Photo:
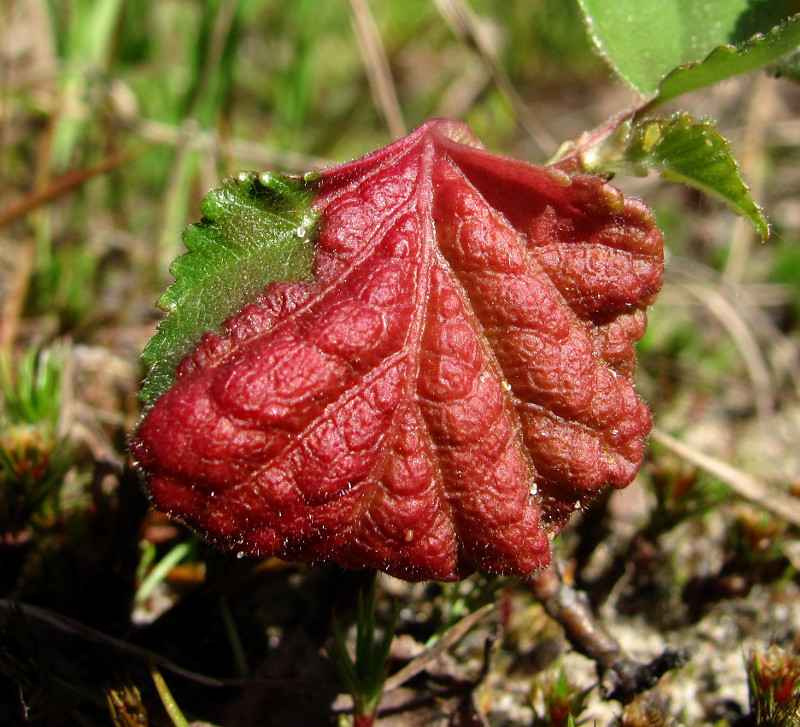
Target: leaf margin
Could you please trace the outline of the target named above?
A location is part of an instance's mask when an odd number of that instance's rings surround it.
[[[788,18],[782,23],[764,34],[758,33],[741,45],[727,44],[715,47],[704,59],[679,65],[660,80],[655,96],[647,105],[651,107],[738,75],[763,68],[800,48],[800,12]],[[733,65],[733,70],[714,76],[715,67],[727,63]],[[688,77],[689,85],[682,86]],[[770,44],[774,49],[770,52]]]
[[[199,203],[203,218],[185,228],[182,238],[187,251],[174,260],[169,269],[175,279],[155,304],[166,313],[141,354],[149,369],[139,393],[145,412],[172,386],[178,364],[189,354],[205,334],[221,330],[226,319],[240,310],[272,282],[302,280],[311,276],[314,253],[313,242],[320,213],[313,208],[313,186],[308,179],[272,172],[239,172],[209,191]],[[217,295],[213,295],[215,274],[226,284],[216,286]],[[259,237],[258,231],[273,230],[272,234]]]
[[[770,237],[770,227],[762,209],[751,196],[749,187],[739,173],[739,166],[731,152],[729,141],[719,133],[710,119],[695,120],[688,112],[681,111],[668,118],[649,117],[629,119],[597,146],[589,149],[581,155],[582,166],[587,172],[599,174],[619,173],[634,176],[645,176],[649,170],[657,171],[664,180],[686,184],[723,202],[736,213],[749,220],[764,242]],[[721,177],[721,183],[712,185],[709,172],[715,170]],[[675,145],[687,156],[683,159],[668,150]],[[698,168],[706,174],[695,173]]]
[[[765,43],[781,43],[786,36],[794,37],[794,24],[799,15],[796,4],[785,2],[752,17],[752,8],[741,0],[727,0],[710,3],[711,10],[692,13],[677,0],[656,6],[653,2],[637,3],[627,0],[621,4],[595,0],[577,0],[589,41],[595,52],[624,84],[638,97],[639,105],[656,104],[664,80],[680,69],[702,65],[708,58],[721,49],[741,53],[763,52]],[[720,75],[719,80],[767,65],[787,54],[779,51],[755,62],[734,61],[745,68]],[[652,37],[653,27],[660,27],[658,40],[655,44],[634,39]],[[685,92],[669,93],[671,99]],[[696,87],[715,83],[715,79]],[[667,88],[674,84],[673,80],[667,83]],[[712,63],[720,61],[718,54]],[[791,53],[791,45],[785,51]],[[724,10],[726,17],[719,16]],[[692,28],[691,36],[687,28]]]

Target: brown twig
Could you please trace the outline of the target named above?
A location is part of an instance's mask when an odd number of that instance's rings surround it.
[[[635,696],[655,686],[662,675],[668,671],[683,666],[690,658],[686,651],[668,649],[648,663],[641,663],[628,656],[617,641],[600,626],[592,612],[586,595],[565,583],[557,567],[553,566],[530,577],[527,582],[534,595],[540,600],[548,614],[562,626],[569,641],[576,650],[596,662],[600,683],[600,692],[604,699],[627,703]]]
[[[96,165],[72,170],[62,175],[42,188],[38,188],[19,199],[4,210],[0,211],[0,229],[38,207],[71,191],[93,178],[106,173],[122,165],[140,153],[140,150],[116,153],[104,159]]]

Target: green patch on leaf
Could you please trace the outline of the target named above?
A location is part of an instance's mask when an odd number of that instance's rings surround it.
[[[312,207],[313,193],[308,182],[273,173],[240,173],[207,194],[200,204],[204,219],[184,230],[183,240],[188,252],[174,261],[169,270],[176,279],[157,303],[168,314],[144,350],[143,358],[151,367],[140,397],[150,407],[173,383],[176,368],[183,357],[190,353],[205,333],[219,331],[226,319],[240,310],[272,282],[299,280],[311,276],[314,253],[313,236],[318,214]]]
[[[763,239],[769,237],[769,226],[760,208],[753,199],[738,170],[738,165],[731,154],[729,142],[718,133],[710,121],[695,121],[689,114],[680,113],[669,119],[647,118],[624,126],[614,138],[610,138],[593,151],[591,159],[584,159],[591,172],[618,172],[630,174],[646,174],[649,169],[658,171],[665,179],[689,185],[726,202],[734,211],[750,220]]]
[[[749,0],[621,0],[579,0],[592,38],[598,49],[619,76],[642,96],[647,98],[655,96],[663,78],[683,64],[700,62],[719,46],[759,45],[753,39],[758,33],[768,37],[773,30],[798,12],[796,0],[773,0],[755,3]],[[730,57],[714,60],[715,72],[730,64]],[[774,39],[764,47],[746,53],[767,54],[767,46],[778,39]],[[734,63],[745,63],[740,59]]]
[[[662,80],[659,86],[657,100],[663,102],[683,94],[718,82],[728,78],[764,67],[793,52],[800,46],[800,15],[797,15],[764,35],[758,35],[740,47],[728,45],[715,48],[703,61],[690,63],[675,69]]]

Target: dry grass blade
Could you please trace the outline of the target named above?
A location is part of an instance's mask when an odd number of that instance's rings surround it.
[[[443,634],[436,643],[419,656],[414,659],[399,671],[385,681],[384,691],[387,692],[397,688],[421,672],[444,652],[456,644],[472,629],[497,610],[497,604],[487,604],[459,621]]]
[[[228,146],[237,166],[255,164],[259,168],[284,170],[296,173],[304,173],[310,170],[332,165],[331,159],[303,154],[295,151],[272,148],[262,143],[234,137],[222,140],[217,129],[196,130],[187,140],[183,128],[150,119],[141,119],[136,126],[137,134],[151,143],[175,145],[186,142],[191,150],[199,151],[211,149],[218,149],[224,145]]]
[[[762,161],[765,157],[765,145],[768,124],[775,114],[777,102],[775,89],[765,76],[753,78],[753,90],[745,119],[745,133],[741,134],[738,155],[738,162],[743,175],[748,181],[751,193],[755,199],[760,199],[764,196],[765,178],[767,167]],[[754,236],[752,228],[741,218],[736,221],[731,239],[728,257],[724,271],[725,278],[732,283],[737,284],[743,281],[751,258]]]
[[[703,264],[683,258],[670,260],[670,274],[675,282],[663,290],[660,299],[661,305],[685,305],[689,300],[686,293],[718,318],[737,345],[747,366],[750,380],[755,392],[755,398],[761,401],[756,407],[760,417],[764,411],[771,413],[777,399],[775,389],[784,381],[789,382],[796,392],[800,392],[800,349],[794,339],[780,329],[780,319],[774,315],[774,310],[789,309],[794,304],[795,294],[791,285],[776,283],[730,284],[725,277]]]
[[[503,67],[493,41],[484,30],[471,8],[462,0],[436,0],[436,4],[441,14],[456,35],[467,37],[473,42],[499,89],[511,106],[519,122],[547,158],[556,152],[558,144],[530,110],[519,95]]]
[[[377,28],[366,0],[349,0],[351,19],[375,101],[392,135],[397,138],[406,134],[406,128],[392,78],[388,59]]]
[[[768,283],[763,285],[753,284],[737,286],[736,293],[738,308],[745,319],[750,330],[758,333],[763,351],[763,355],[770,369],[774,388],[779,386],[784,381],[792,387],[796,393],[800,394],[800,348],[794,338],[782,330],[780,318],[775,316],[773,311],[790,309],[796,297],[790,286],[778,283]]]
[[[704,284],[684,284],[683,288],[694,297],[701,301],[706,307],[722,324],[736,344],[741,354],[751,380],[756,407],[760,419],[763,424],[767,423],[772,413],[774,398],[774,393],[768,368],[755,337],[734,303],[718,289]]]
[[[739,495],[795,525],[800,526],[800,501],[732,466],[706,454],[683,442],[659,430],[653,430],[651,438],[688,462],[720,479]]]
[[[35,239],[30,235],[23,242],[13,264],[14,270],[9,289],[0,307],[0,356],[8,356],[13,342],[16,336],[17,328],[22,313],[30,279],[33,273],[35,262]]]
[[[409,662],[401,669],[387,679],[384,684],[383,693],[387,693],[397,689],[422,672],[445,652],[457,644],[475,627],[496,613],[498,606],[494,603],[490,603],[465,616],[444,632],[434,644]],[[340,694],[337,699],[337,708],[345,711],[352,708],[352,697],[347,694]]]

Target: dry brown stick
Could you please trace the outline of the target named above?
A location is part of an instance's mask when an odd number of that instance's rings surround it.
[[[682,666],[688,661],[689,655],[685,650],[667,649],[648,663],[641,663],[628,656],[617,641],[603,629],[592,612],[586,595],[565,583],[557,567],[552,567],[531,576],[527,582],[533,594],[540,600],[548,614],[562,626],[570,643],[576,650],[594,661],[598,669],[600,691],[603,698],[627,703],[637,695],[655,686],[662,675],[668,671]]]
[[[0,228],[4,227],[27,213],[48,202],[69,192],[92,178],[106,173],[122,165],[135,156],[140,151],[128,151],[114,154],[104,159],[99,164],[69,171],[51,182],[42,188],[29,193],[12,204],[4,210],[0,211]]]
[[[597,624],[591,612],[587,597],[564,582],[556,566],[551,566],[543,571],[536,573],[527,580],[532,592],[543,605],[548,614],[562,626],[568,639],[579,651],[599,664],[602,668],[608,668],[623,652],[621,646]]]

